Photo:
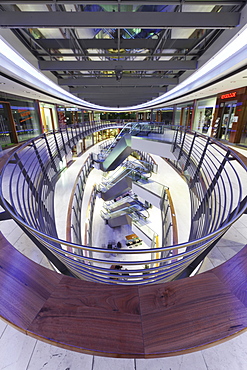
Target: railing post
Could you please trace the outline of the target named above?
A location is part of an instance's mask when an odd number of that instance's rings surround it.
[[[211,139],[210,138],[209,136],[206,143],[202,154],[198,165],[197,166],[196,171],[194,175],[193,179],[190,184],[190,188],[193,188],[195,184],[196,180],[197,182],[198,175],[200,171],[205,155],[207,150],[207,148],[209,144]]]
[[[62,141],[65,154],[67,154],[67,150],[64,139],[61,127],[59,130],[60,132]]]
[[[35,141],[32,142],[32,143],[34,150],[36,154],[36,156],[40,165],[41,170],[46,180],[46,184],[49,188],[51,190],[52,188],[50,180],[47,174],[47,171],[45,169],[44,164],[38,151],[37,147],[35,143]]]
[[[185,141],[186,133],[184,130],[184,134],[182,142],[180,149],[180,150],[177,160],[179,160],[181,158],[183,150],[184,143]]]
[[[59,148],[56,135],[55,131],[53,131],[54,140],[56,145],[57,151],[60,161],[62,161],[62,157],[60,152],[60,148]]]
[[[58,172],[58,170],[54,160],[54,158],[51,151],[47,138],[46,134],[43,135],[45,136],[43,136],[46,143],[47,148],[50,158],[52,165],[53,168],[56,173]]]
[[[184,167],[184,171],[186,170],[190,163],[190,159],[192,151],[193,151],[194,145],[195,140],[197,136],[197,134],[195,131],[193,138],[190,148],[189,153],[188,153],[186,162]]]

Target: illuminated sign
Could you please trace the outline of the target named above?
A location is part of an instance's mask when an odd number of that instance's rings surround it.
[[[233,93],[229,93],[227,94],[221,95],[221,99],[224,99],[236,97],[237,92],[231,92]]]
[[[66,111],[79,111],[79,108],[66,108]]]

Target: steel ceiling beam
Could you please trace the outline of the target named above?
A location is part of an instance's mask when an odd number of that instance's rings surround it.
[[[134,100],[136,99],[125,100],[121,99],[117,100],[108,99],[110,100],[100,100],[102,99],[96,100],[98,99],[92,100],[86,100],[85,98],[85,101],[95,104],[105,106],[117,107],[118,105],[121,106],[130,106],[144,103],[152,99],[144,99]]]
[[[96,87],[89,87],[85,88],[81,87],[74,88],[70,88],[70,92],[74,94],[78,93],[79,94],[86,94],[84,95],[93,94],[101,95],[106,94],[154,94],[165,93],[167,90],[167,88],[161,87],[147,87],[145,88],[141,86],[142,87],[129,87],[113,86],[111,87],[104,87],[96,89],[94,88]]]
[[[176,78],[158,77],[160,78],[148,77],[136,78],[128,77],[130,78],[124,77],[118,82],[115,77],[99,77],[101,78],[93,77],[82,77],[78,78],[70,78],[58,79],[58,84],[61,86],[114,86],[118,87],[129,86],[147,86],[145,87],[151,86],[178,85],[178,79]]]
[[[130,53],[125,53],[120,52],[119,56],[121,61],[122,56],[123,57],[133,57],[135,56],[140,57],[138,56],[145,57],[152,57],[156,56],[161,57],[187,57],[188,55],[187,53],[180,52],[170,53],[162,53],[143,53],[137,52],[133,53],[129,52]],[[72,53],[61,53],[51,52],[49,56],[47,52],[43,53],[38,53],[38,57],[49,57],[47,58],[53,57],[51,58],[57,57],[61,58],[66,57],[76,57],[80,56],[85,57],[85,53],[77,53],[75,54],[71,52]],[[109,53],[100,54],[95,52],[93,53],[87,53],[86,57],[99,57],[110,58],[109,60],[116,60],[116,54],[108,52]],[[190,53],[189,52],[189,57],[196,57],[199,55],[197,54]]]
[[[217,13],[213,12],[127,12],[42,12],[21,12],[5,11],[0,13],[0,28],[53,28],[64,27],[103,28],[129,28],[158,29],[174,28],[219,29],[235,28],[240,22],[240,12],[221,12]]]
[[[78,39],[79,44],[85,49],[113,49],[117,50],[117,39]],[[154,49],[157,44],[157,39],[144,39],[138,38],[136,39],[120,39],[120,49]],[[163,49],[177,49],[175,50],[184,49],[190,49],[195,46],[198,41],[197,39],[169,39],[164,41]],[[72,49],[72,44],[69,39],[39,39],[38,42],[44,49]]]
[[[136,95],[134,94],[131,95],[126,93],[117,93],[114,95],[113,93],[109,93],[105,94],[107,96],[105,97],[104,98],[104,94],[98,93],[86,93],[78,94],[78,98],[79,97],[83,99],[96,99],[115,100],[116,97],[123,99],[125,98],[128,99],[134,98],[142,100],[147,99],[152,99],[153,97],[157,97],[161,95],[158,93],[153,93],[143,92],[145,93],[140,93]]]
[[[124,71],[156,71],[179,70],[195,70],[197,67],[197,62],[193,60],[187,61],[176,61],[173,60],[169,61],[39,61],[39,66],[40,70],[55,71],[64,70],[71,71],[113,71],[117,70]]]
[[[145,5],[181,5],[181,0],[110,0],[112,1],[106,0],[1,0],[1,4],[9,4],[7,5],[13,4],[17,5],[28,4],[47,4],[54,5],[54,3],[58,5],[61,4],[66,4],[93,5],[97,4],[102,5]],[[217,1],[209,0],[183,0],[183,4],[192,5],[222,5],[220,6],[229,5],[242,5],[244,1],[238,0],[215,0]]]

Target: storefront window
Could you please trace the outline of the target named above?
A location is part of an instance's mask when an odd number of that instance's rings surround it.
[[[236,130],[236,126],[234,130],[233,128],[233,124],[238,123],[238,116],[234,115],[236,114],[236,109],[242,106],[242,102],[238,103],[237,100],[233,100],[235,101],[220,102],[218,109],[217,117],[216,117],[214,126],[213,135],[215,138],[233,142],[232,141],[232,139],[231,135],[234,135]]]
[[[84,123],[89,122],[89,112],[85,111],[83,112],[84,116]]]
[[[194,117],[193,130],[207,135],[211,136],[212,129],[212,125],[213,117],[215,109],[216,101],[216,97],[212,97],[212,98],[203,99],[196,102],[195,113]]]
[[[48,132],[50,131],[57,130],[59,126],[58,125],[59,119],[62,122],[62,116],[64,116],[64,114],[62,111],[63,108],[58,108],[54,105],[41,102],[39,103],[42,122],[44,132]],[[60,127],[64,127],[62,123]],[[59,116],[59,112],[61,113],[61,116]],[[58,112],[59,109],[62,109]]]
[[[61,129],[62,128],[64,127],[66,123],[65,108],[61,107],[57,107],[58,124],[58,125]]]
[[[173,107],[168,107],[163,109],[162,110],[162,122],[166,124],[164,125],[170,125],[172,124],[173,114],[173,109],[174,111]]]
[[[33,102],[17,101],[10,101],[11,108],[16,128],[18,139],[19,142],[38,136],[41,132],[37,111]]]
[[[179,126],[180,124],[181,108],[182,109],[181,107],[177,106],[175,110],[175,118],[174,122],[176,126]]]
[[[240,143],[241,144],[245,146],[247,146],[247,119],[243,128],[241,136]]]
[[[189,129],[191,128],[191,125],[193,113],[193,102],[187,102],[189,103],[181,104],[177,105],[175,115],[175,125],[179,125],[185,127]]]
[[[5,103],[1,103],[0,106],[0,146],[3,147],[7,146],[10,142],[11,144],[11,132],[8,114],[6,105]]]

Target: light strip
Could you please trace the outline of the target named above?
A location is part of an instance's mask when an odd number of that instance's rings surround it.
[[[90,103],[76,97],[59,86],[48,78],[26,60],[18,53],[0,36],[0,55],[1,67],[14,74],[18,77],[21,76],[21,79],[30,83],[43,91],[51,94],[58,98],[68,100],[73,104],[79,105],[84,108],[101,111],[117,112],[132,111],[150,108],[158,104],[164,103],[168,100],[174,99],[200,86],[204,85],[229,69],[246,58],[247,52],[247,25],[239,31],[237,35],[212,58],[208,61],[188,78],[168,92],[153,100],[142,104],[121,108],[117,108],[102,106]]]
[[[84,105],[82,107],[88,107],[91,109],[95,109],[101,106],[89,103],[81,99],[77,98],[72,94],[68,92],[56,84],[43,74],[31,64],[27,61],[17,52],[0,36],[0,68],[3,68],[16,75],[16,77],[25,81],[44,91],[44,93],[48,92],[55,96],[61,99],[69,100],[74,104]]]

